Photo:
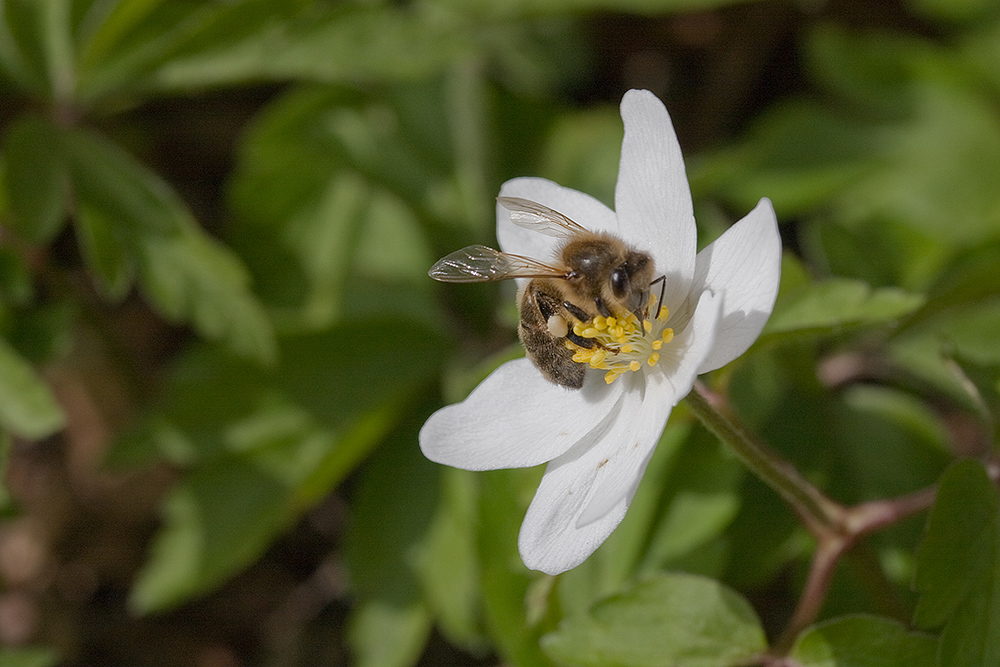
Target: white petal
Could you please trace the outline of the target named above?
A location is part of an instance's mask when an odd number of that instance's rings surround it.
[[[751,212],[698,254],[692,294],[707,289],[723,297],[722,318],[714,347],[699,369],[699,373],[707,372],[721,367],[743,354],[759,335],[772,311],[780,280],[781,264],[781,243],[775,214],[769,200],[765,198]]]
[[[524,198],[542,204],[559,212],[591,231],[605,231],[616,233],[618,226],[615,213],[598,200],[588,195],[541,178],[518,178],[506,182],[501,188],[500,195]],[[500,247],[505,252],[523,255],[544,261],[552,259],[560,239],[517,226],[511,222],[509,211],[497,204],[497,236]]]
[[[550,462],[523,522],[519,538],[519,551],[528,568],[556,574],[575,567],[597,549],[623,519],[672,407],[691,390],[698,366],[712,347],[722,300],[707,292],[702,297],[686,329],[671,342],[677,356],[668,374],[625,374],[615,384],[629,382],[621,398],[619,415],[611,424],[595,430],[564,454]]]
[[[650,455],[662,432],[672,408],[689,393],[697,376],[697,370],[712,347],[720,315],[721,299],[706,292],[700,300],[693,317],[684,331],[680,332],[668,346],[675,358],[667,360],[667,372],[651,371],[646,374],[645,394],[639,414],[635,415],[635,444],[624,452],[617,452],[605,467],[608,471],[577,521],[582,525],[597,519],[610,510],[623,498],[631,499],[643,474]]]
[[[649,460],[662,433],[675,402],[672,388],[665,382],[663,374],[657,373],[650,378],[639,414],[634,416],[633,433],[629,440],[617,443],[617,447],[603,460],[607,462],[602,469],[605,473],[602,479],[596,480],[594,493],[577,519],[577,528],[583,527],[599,519],[609,512],[624,499],[629,503],[636,490]]]
[[[606,385],[600,373],[590,372],[583,388],[578,390],[564,388],[546,380],[528,359],[519,359],[502,365],[481,383],[463,402],[440,409],[429,418],[420,431],[419,442],[424,455],[432,461],[469,470],[483,470],[532,466],[549,461],[565,452],[589,433],[618,416],[623,388]]]
[[[519,537],[519,549],[526,567],[552,574],[557,574],[576,566],[588,557],[607,537],[624,517],[628,501],[625,497],[602,517],[584,526],[577,525],[580,515],[593,493],[596,484],[606,476],[606,463],[624,443],[632,442],[634,417],[641,405],[641,392],[633,387],[623,393],[621,414],[603,432],[587,438],[559,457],[550,462],[523,522]],[[624,377],[613,384],[623,384]]]
[[[687,297],[695,266],[696,230],[691,197],[680,148],[670,118],[663,104],[649,91],[629,90],[621,102],[621,112],[625,130],[615,197],[615,207],[622,237],[631,244],[652,254],[658,275],[667,275],[667,290],[663,303],[673,310]]]

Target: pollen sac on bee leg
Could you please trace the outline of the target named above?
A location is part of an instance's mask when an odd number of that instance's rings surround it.
[[[552,336],[556,338],[565,338],[569,332],[569,326],[565,318],[559,315],[551,315],[547,321],[547,329]]]

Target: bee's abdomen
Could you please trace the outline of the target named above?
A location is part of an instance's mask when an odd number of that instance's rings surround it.
[[[551,381],[562,386],[578,389],[582,387],[584,381],[586,366],[572,360],[573,352],[565,346],[565,337],[553,337],[548,325],[549,318],[558,313],[561,308],[562,298],[560,293],[551,294],[540,287],[534,281],[525,289],[520,305],[519,335],[529,357],[542,374]]]

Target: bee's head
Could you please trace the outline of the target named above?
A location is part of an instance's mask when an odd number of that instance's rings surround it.
[[[567,280],[582,302],[593,304],[599,314],[605,316],[616,315],[620,316],[630,312],[641,313],[645,307],[650,283],[654,272],[652,259],[648,254],[629,248],[623,241],[610,236],[596,235],[592,238],[572,241],[563,248],[562,259],[570,269]]]

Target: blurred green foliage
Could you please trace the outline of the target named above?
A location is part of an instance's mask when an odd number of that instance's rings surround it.
[[[582,91],[599,76],[601,21],[626,15],[626,27],[689,18],[695,30],[752,4],[787,18],[798,6],[713,0],[353,1],[0,0],[0,454],[5,468],[36,441],[77,438],[79,413],[64,380],[96,366],[95,403],[111,389],[130,398],[125,413],[112,416],[106,467],[119,472],[169,467],[174,474],[160,501],[161,518],[130,588],[130,609],[148,615],[195,604],[257,561],[326,498],[342,498],[349,518],[325,551],[346,577],[347,624],[334,625],[358,665],[395,667],[463,662],[518,665],[736,665],[764,652],[793,606],[813,545],[794,515],[680,407],[675,411],[625,521],[590,560],[554,580],[525,571],[516,552],[518,526],[539,478],[539,469],[469,473],[434,466],[419,455],[416,434],[427,414],[464,393],[516,349],[512,293],[495,285],[454,288],[431,283],[425,271],[436,258],[470,242],[493,243],[494,196],[507,177],[544,176],[611,202],[621,136],[614,91],[584,104]],[[989,0],[909,0],[894,21],[868,26],[803,6],[796,43],[800,81],[759,102],[687,160],[703,237],[712,236],[768,195],[784,225],[786,248],[781,293],[764,335],[747,356],[710,378],[757,433],[833,498],[845,503],[891,498],[943,480],[928,524],[907,520],[865,541],[838,571],[819,622],[799,636],[789,655],[802,667],[994,664],[1000,644],[1000,564],[996,448],[1000,382],[1000,10]],[[135,114],[166,102],[230,94],[253,107],[227,162],[220,210],[195,205],[169,165],[170,142]],[[0,664],[49,665],[59,660],[51,650],[3,650]],[[5,488],[0,499],[10,517],[31,509]],[[73,643],[40,635],[74,665]],[[273,664],[333,664],[321,654]],[[685,94],[682,81],[664,97],[669,108]],[[218,119],[204,118],[201,137],[215,135]]]

